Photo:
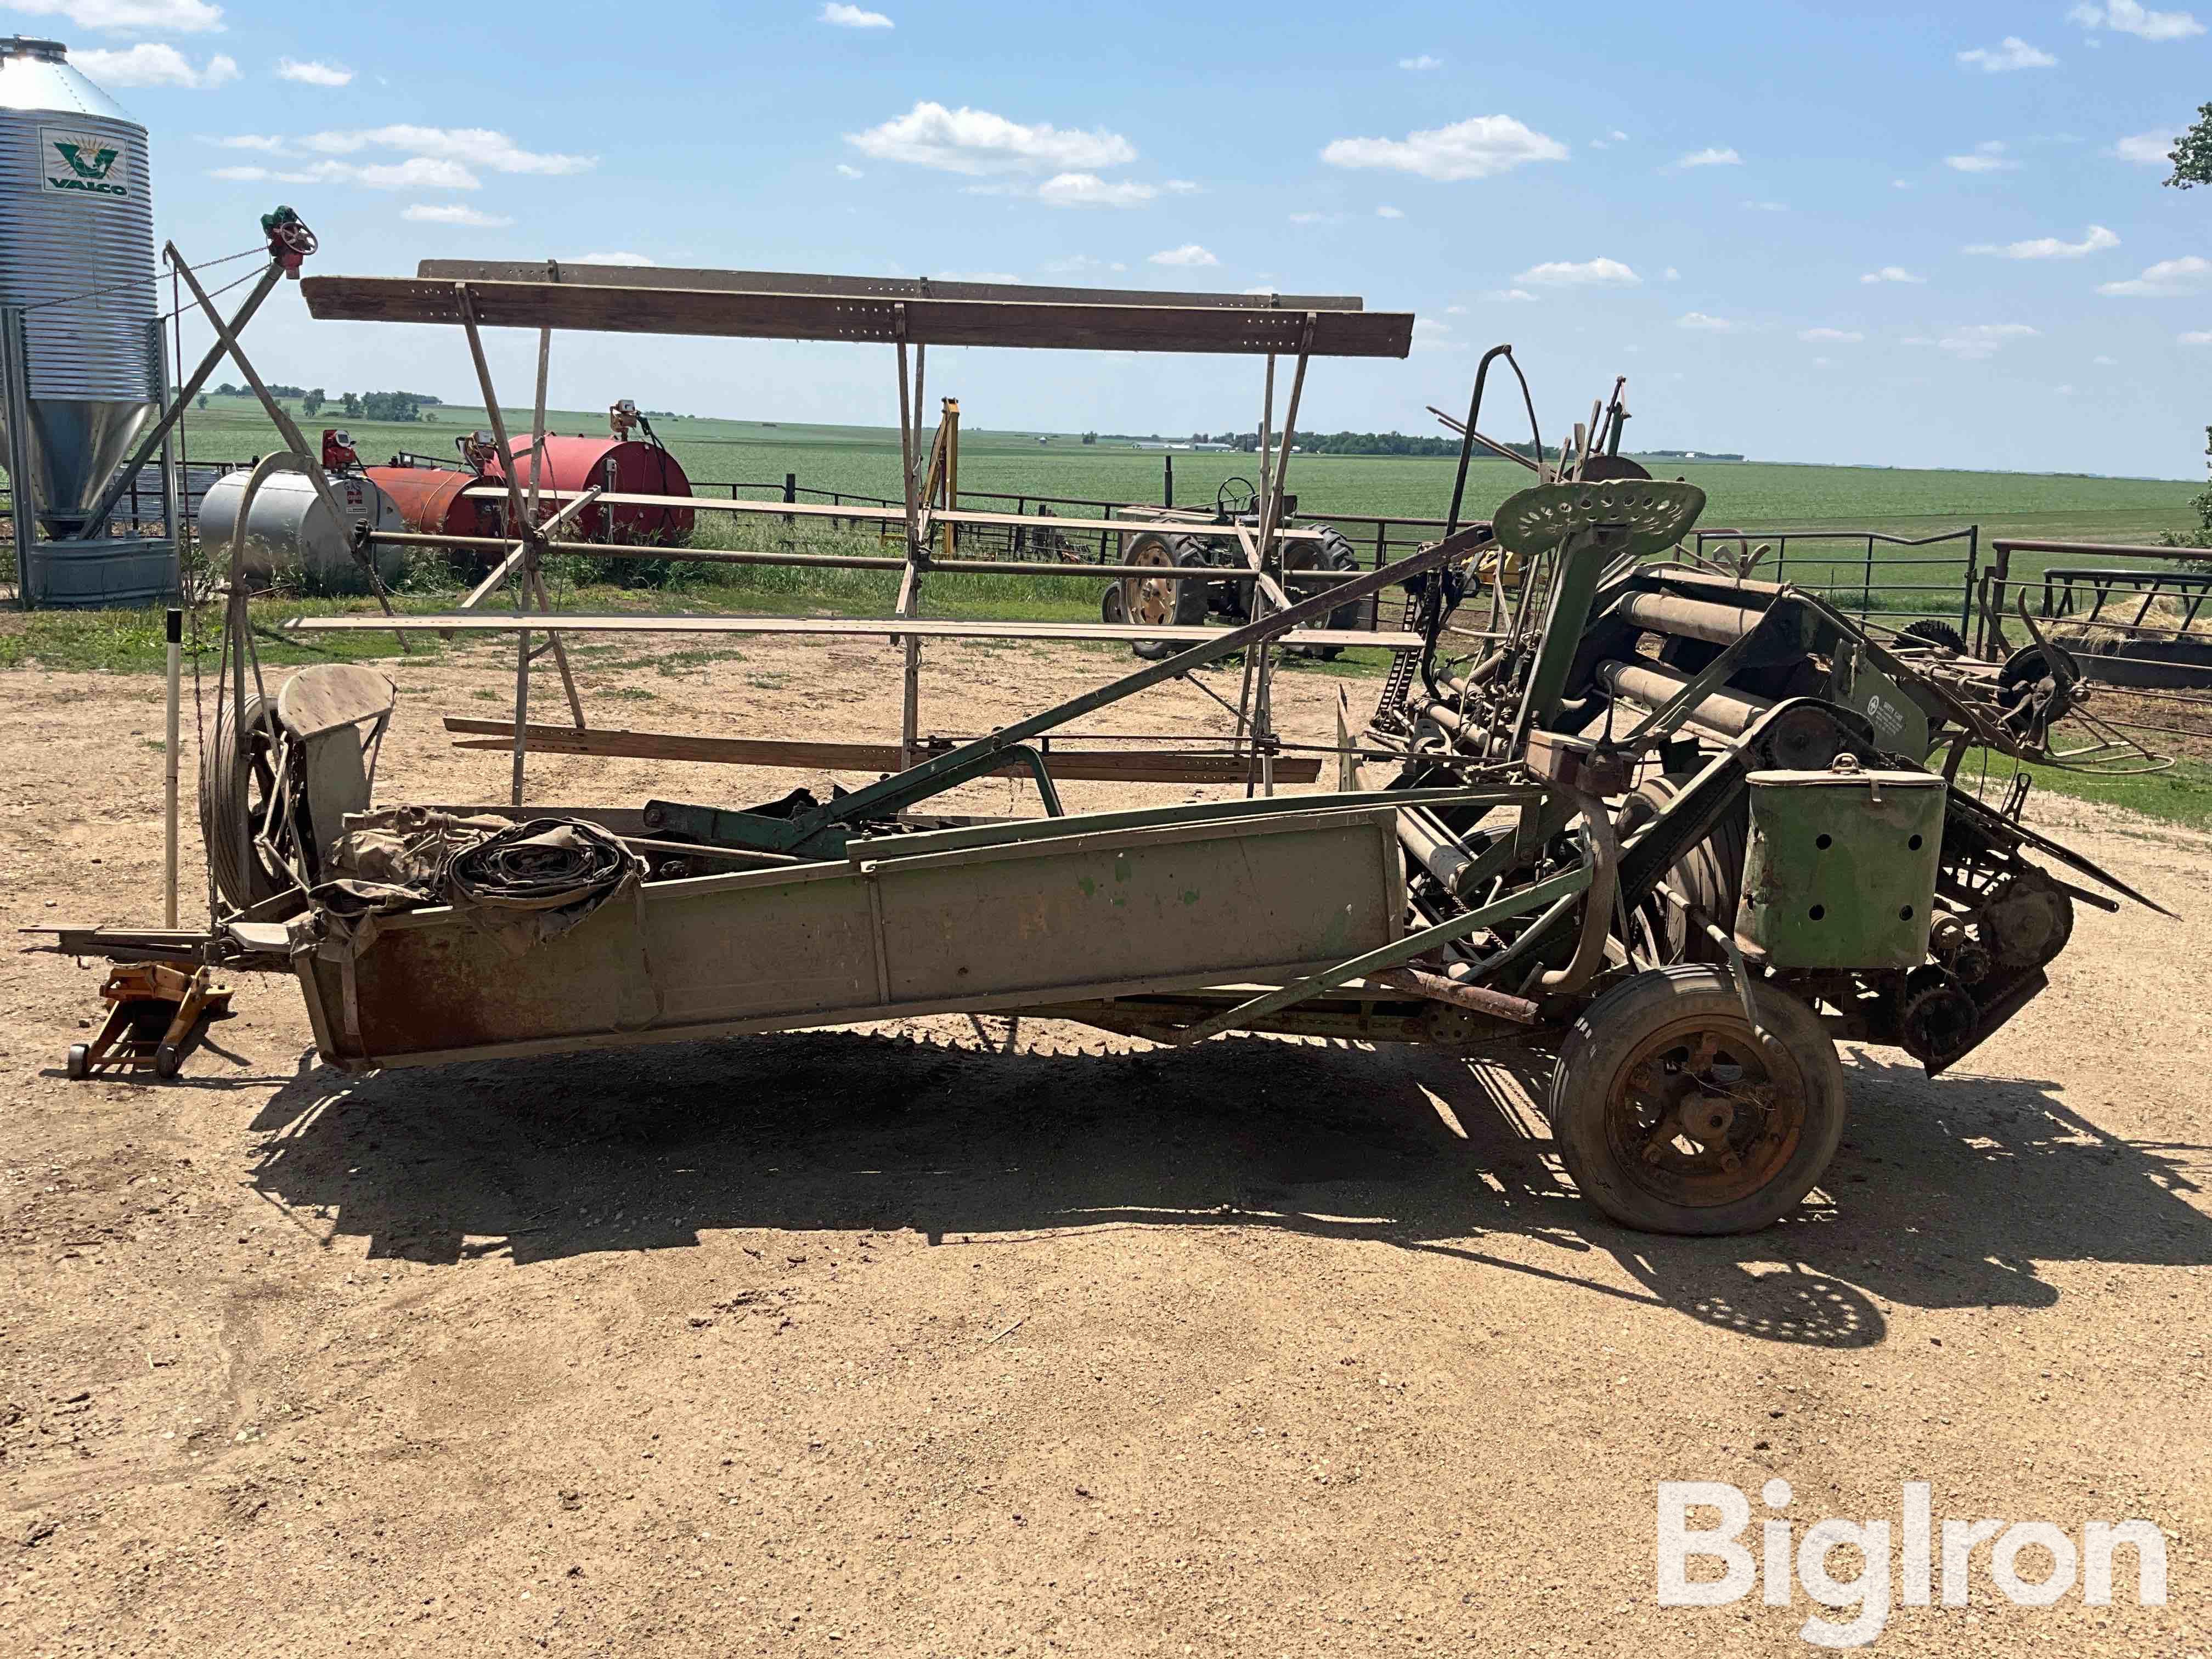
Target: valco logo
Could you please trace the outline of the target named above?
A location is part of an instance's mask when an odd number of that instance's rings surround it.
[[[41,128],[40,132],[42,187],[50,191],[82,193],[113,198],[128,197],[128,187],[115,176],[125,155],[121,140],[56,128]]]

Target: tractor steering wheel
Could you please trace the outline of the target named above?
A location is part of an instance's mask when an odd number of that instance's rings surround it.
[[[1224,481],[1217,490],[1217,510],[1223,517],[1232,518],[1248,514],[1256,510],[1258,493],[1255,486],[1249,479],[1238,476]],[[1231,507],[1231,486],[1242,486],[1243,497],[1242,505]]]

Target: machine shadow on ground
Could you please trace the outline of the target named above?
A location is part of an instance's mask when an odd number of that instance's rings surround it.
[[[1573,1195],[1533,1109],[1547,1064],[1539,1055],[1465,1060],[1436,1052],[1231,1039],[1188,1050],[1070,1056],[827,1030],[350,1078],[309,1061],[269,1103],[252,1127],[265,1135],[253,1180],[263,1196],[337,1235],[368,1238],[372,1255],[441,1265],[503,1253],[523,1263],[605,1251],[682,1248],[726,1229],[921,1232],[933,1245],[1105,1225],[1251,1227],[1441,1255],[1677,1311],[1755,1339],[1837,1347],[1871,1346],[1887,1334],[1881,1304],[2044,1308],[2060,1295],[2036,1270],[2045,1261],[2212,1264],[2212,1222],[2184,1200],[2207,1148],[2129,1144],[2105,1133],[2061,1103],[2055,1083],[1978,1074],[1931,1081],[1887,1050],[1847,1052],[1854,1119],[1824,1185],[1789,1223],[1747,1237],[1686,1239],[1633,1233],[1607,1224]]]

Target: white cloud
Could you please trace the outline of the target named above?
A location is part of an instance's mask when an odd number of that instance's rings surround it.
[[[854,167],[847,163],[840,162],[836,164],[836,171],[842,177],[848,179],[858,179],[864,176],[862,170]]]
[[[2002,141],[1991,140],[1978,143],[1972,155],[1951,155],[1944,158],[1947,166],[1957,171],[1972,173],[2017,169],[2021,163],[2005,157],[2006,144]]]
[[[1891,182],[1893,189],[1907,190],[1913,188],[1910,182],[1903,178],[1893,179]]]
[[[203,139],[221,148],[269,153],[277,153],[283,149],[284,141],[279,137],[246,134]]]
[[[1532,162],[1568,160],[1567,147],[1506,115],[1476,116],[1442,128],[1411,131],[1405,139],[1354,137],[1334,139],[1320,152],[1325,163],[1347,168],[1387,168],[1412,173],[1442,183],[1488,178]]]
[[[189,33],[222,31],[222,8],[198,0],[4,0],[7,9],[39,16],[60,16],[82,27],[120,33]],[[73,54],[72,62],[86,54]]]
[[[2120,246],[2120,239],[2107,228],[2092,224],[2081,242],[2068,242],[2056,236],[2016,241],[2004,245],[1982,244],[1968,246],[1964,251],[1971,254],[1993,255],[2014,259],[2075,258]]]
[[[1401,219],[1405,216],[1401,210],[1387,204],[1376,206],[1376,216],[1386,219]]]
[[[1955,54],[1961,67],[1977,69],[1984,73],[1997,73],[2054,66],[2059,60],[2016,36],[2006,36],[1998,48],[1975,48]]]
[[[1110,131],[1058,129],[1048,124],[1024,125],[989,112],[963,106],[956,110],[932,101],[920,101],[908,112],[858,133],[846,134],[846,143],[878,160],[927,167],[969,176],[1027,172],[1084,172],[1133,161],[1138,152],[1127,138]]]
[[[2023,324],[1984,324],[1959,326],[1931,341],[1925,339],[1907,340],[1906,344],[1932,344],[1962,359],[1977,360],[1989,357],[2007,344],[2039,335],[2039,331]]]
[[[458,162],[437,157],[415,156],[397,163],[382,163],[356,167],[342,163],[319,163],[319,169],[344,169],[355,181],[372,189],[398,190],[418,188],[447,189],[473,189],[480,187],[479,177]]]
[[[2067,15],[2069,20],[2093,31],[2101,27],[2131,34],[2149,41],[2166,41],[2202,34],[2206,29],[2190,12],[2148,10],[2136,0],[2107,0],[2106,4],[2077,4]]]
[[[434,205],[418,204],[404,208],[401,217],[409,222],[453,225],[473,228],[502,228],[510,226],[515,222],[509,217],[489,214],[463,204]]]
[[[1318,211],[1310,211],[1293,212],[1288,216],[1290,223],[1298,225],[1312,225],[1334,222],[1337,216]]]
[[[1797,337],[1802,342],[1820,343],[1856,343],[1863,341],[1864,336],[1862,332],[1823,326],[1801,330]]]
[[[1418,351],[1444,350],[1461,350],[1465,349],[1465,343],[1455,337],[1449,325],[1427,317],[1418,317],[1413,326],[1413,348]]]
[[[1488,291],[1480,296],[1486,301],[1498,303],[1537,302],[1539,296],[1524,289],[1514,288],[1506,289]]]
[[[1443,59],[1426,53],[1417,56],[1403,58],[1398,60],[1398,67],[1403,70],[1419,72],[1432,70],[1443,67]]]
[[[2169,161],[2176,141],[2172,135],[2162,131],[2151,131],[2119,138],[2107,153],[2116,158],[2137,164],[2163,167]]]
[[[1182,267],[1210,267],[1218,265],[1220,262],[1215,255],[1201,246],[1190,242],[1175,248],[1160,251],[1148,256],[1148,262],[1158,265]]]
[[[988,284],[1019,284],[1022,279],[1015,274],[999,271],[948,271],[938,273],[932,280],[945,282]]]
[[[1635,285],[1642,281],[1632,268],[1618,261],[1602,257],[1580,263],[1551,262],[1537,264],[1515,276],[1514,283],[1533,286],[1599,285]]]
[[[1196,181],[1179,179],[1170,179],[1165,181],[1165,188],[1171,192],[1180,194],[1200,193],[1204,187]]]
[[[71,54],[70,63],[97,82],[106,86],[123,88],[171,87],[196,90],[210,90],[240,77],[236,60],[224,54],[214,54],[203,67],[196,67],[173,46],[157,43],[141,43],[122,50],[86,49]]]
[[[1664,269],[1662,280],[1671,282],[1676,281],[1680,279],[1680,273],[1676,267],[1670,265]]]
[[[1102,207],[1127,208],[1142,205],[1158,196],[1156,186],[1134,181],[1103,179],[1093,173],[1066,173],[1053,177],[1038,186],[1037,198],[1048,204],[1060,207]]]
[[[1676,168],[1690,168],[1713,166],[1732,166],[1742,164],[1742,158],[1734,148],[1710,147],[1680,156],[1673,164]]]
[[[252,175],[287,184],[305,185],[354,184],[380,190],[480,188],[482,179],[459,163],[437,158],[415,157],[398,163],[362,165],[326,159],[292,170],[272,172],[259,168],[232,168],[218,170],[213,176],[235,179]]]
[[[2195,331],[2183,333],[2177,337],[2179,343],[2190,345],[2212,345],[2212,331]]]
[[[1464,305],[1452,304],[1444,307],[1446,314],[1463,314],[1467,308]]]
[[[257,166],[233,166],[211,170],[209,176],[214,179],[228,182],[257,182],[267,180],[272,176],[268,168]]]
[[[1239,292],[1244,295],[1258,296],[1262,295],[1273,296],[1278,293],[1277,289],[1268,285],[1261,284],[1244,289]]]
[[[1778,201],[1746,201],[1741,205],[1747,210],[1778,213],[1789,211],[1789,204]]]
[[[288,58],[279,59],[276,73],[279,78],[310,85],[328,88],[339,88],[348,85],[355,77],[355,71],[317,60],[299,61]]]
[[[1918,284],[1925,283],[1928,279],[1896,265],[1886,265],[1875,271],[1863,274],[1859,280],[1863,284],[1870,284],[1891,283],[1897,283]]]
[[[596,157],[527,151],[520,148],[504,133],[489,129],[444,129],[403,124],[367,130],[328,131],[311,135],[302,142],[307,149],[325,155],[349,155],[370,149],[393,149],[415,156],[438,158],[468,167],[483,167],[498,173],[561,175],[584,172],[596,166]]]
[[[860,29],[890,29],[895,27],[893,21],[885,15],[836,0],[829,0],[819,13],[817,21],[837,27]]]
[[[2197,294],[2205,289],[2208,276],[2212,276],[2212,260],[2192,255],[2154,263],[2144,270],[2137,278],[2106,283],[2099,286],[2100,294],[2119,297],[2172,297]]]
[[[558,261],[561,264],[641,267],[654,266],[657,262],[648,257],[629,252],[595,252],[579,256],[563,256]]]
[[[1738,331],[1740,325],[1730,319],[1695,311],[1692,311],[1677,319],[1675,326],[1695,331],[1715,332],[1731,332]]]
[[[2105,367],[2117,366],[2117,360],[2108,356],[2100,355],[2093,359],[2093,365]]]

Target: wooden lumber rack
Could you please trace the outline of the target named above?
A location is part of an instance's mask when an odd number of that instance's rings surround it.
[[[1159,568],[932,558],[931,542],[943,527],[1029,525],[1024,518],[929,501],[931,445],[921,424],[928,345],[1213,354],[1263,357],[1258,530],[1237,532],[1253,578],[1255,619],[1291,605],[1291,589],[1332,586],[1343,573],[1288,569],[1282,550],[1322,532],[1283,525],[1285,482],[1308,365],[1312,357],[1406,357],[1415,322],[1412,313],[1369,312],[1357,296],[1166,293],[804,274],[507,262],[422,261],[415,277],[316,276],[301,284],[311,315],[319,320],[408,322],[459,326],[468,343],[505,475],[469,490],[505,501],[508,540],[378,532],[376,541],[498,551],[497,568],[452,613],[422,617],[309,617],[285,624],[293,630],[517,634],[515,708],[508,721],[448,721],[467,747],[512,746],[514,804],[522,803],[527,750],[800,765],[819,751],[824,769],[909,770],[935,752],[920,729],[920,659],[924,640],[945,637],[1195,643],[1218,635],[1215,629],[1128,624],[948,621],[919,614],[925,579],[933,572],[1004,575],[1156,576]],[[517,466],[483,349],[483,330],[503,326],[538,331],[536,430],[543,431],[548,366],[554,330],[826,341],[894,349],[904,506],[873,507],[683,499],[689,509],[870,520],[903,526],[903,557],[624,547],[553,539],[584,504],[660,504],[663,497],[554,489]],[[793,744],[590,730],[560,641],[564,633],[744,633],[890,637],[904,652],[901,728],[898,745]],[[895,616],[873,619],[555,614],[538,568],[546,554],[570,552],[709,562],[886,569],[901,576]],[[1278,647],[1420,648],[1413,634],[1307,629],[1261,639],[1245,656],[1231,750],[1127,754],[1056,750],[1052,760],[1069,777],[1245,783],[1248,794],[1305,778],[1310,763],[1282,760],[1271,723],[1272,653]],[[528,717],[532,632],[544,635],[561,670],[574,726],[534,725]],[[512,576],[517,580],[515,612],[504,617],[473,608]],[[1276,428],[1276,368],[1280,356],[1293,359],[1288,404]],[[1148,520],[1055,520],[1063,528],[1130,532]]]

